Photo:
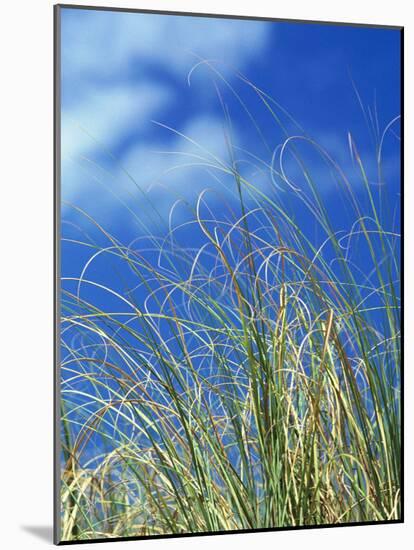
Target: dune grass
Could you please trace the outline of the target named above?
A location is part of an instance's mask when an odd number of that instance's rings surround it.
[[[89,251],[89,259],[79,277],[64,279],[62,294],[62,433],[61,540],[69,540],[285,527],[400,519],[400,359],[399,234],[392,228],[384,227],[381,187],[371,187],[352,137],[349,142],[360,181],[358,191],[336,163],[315,143],[305,138],[335,173],[344,206],[352,213],[353,223],[342,232],[333,227],[335,215],[305,166],[300,165],[307,189],[297,187],[284,172],[282,160],[288,149],[299,160],[296,148],[301,138],[288,138],[279,150],[281,162],[266,168],[285,188],[272,193],[244,176],[235,161],[225,163],[208,155],[202,162],[233,178],[233,199],[219,209],[207,190],[200,194],[190,217],[161,237],[150,235],[127,246],[80,209],[78,213],[107,244],[86,238],[74,244]],[[135,289],[111,288],[93,276],[93,263],[105,257],[135,280]],[[290,197],[312,216],[321,236],[316,244],[287,205]],[[104,307],[92,296],[107,296],[111,307]],[[179,232],[184,231],[188,238],[182,245]],[[363,267],[352,259],[364,257]],[[271,102],[261,95],[272,113]],[[197,236],[194,246],[187,236]]]

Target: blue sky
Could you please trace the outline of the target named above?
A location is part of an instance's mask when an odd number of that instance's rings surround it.
[[[400,36],[399,30],[347,26],[147,14],[63,8],[61,12],[62,98],[62,235],[71,238],[100,238],[96,229],[73,205],[83,210],[124,244],[149,233],[164,235],[169,225],[176,225],[188,219],[188,206],[194,206],[200,192],[206,187],[220,217],[220,206],[234,194],[234,179],[213,167],[219,162],[230,162],[225,136],[230,135],[237,161],[243,175],[266,193],[287,196],[285,183],[270,177],[269,164],[280,170],[278,156],[287,137],[295,136],[298,149],[309,166],[328,209],[336,210],[335,222],[338,229],[348,229],[353,221],[343,207],[331,169],[316,151],[299,137],[306,136],[319,143],[344,171],[355,189],[363,188],[349,145],[350,133],[362,158],[374,193],[380,192],[388,207],[388,226],[398,230],[396,210],[399,200],[399,182]],[[91,253],[72,245],[63,245],[63,275],[77,276]],[[287,151],[283,157],[283,169],[291,182],[300,189],[305,183],[291,157]],[[281,124],[276,123],[247,79],[278,102],[272,105]],[[319,239],[313,220],[294,201],[289,204],[305,227]],[[378,145],[387,126],[382,142],[383,175],[379,175],[376,168]],[[197,246],[196,236],[190,233],[183,238]],[[231,129],[225,119],[223,104],[231,121]]]
[[[350,161],[347,133],[351,132],[367,164],[374,162],[375,150],[353,84],[353,80],[365,108],[378,117],[379,133],[399,112],[399,34],[397,30],[328,25],[186,17],[63,8],[62,14],[62,198],[86,209],[93,215],[125,219],[125,208],[116,206],[114,195],[138,208],[142,207],[143,199],[125,170],[165,215],[179,195],[192,199],[203,186],[217,185],[205,171],[194,167],[176,168],[191,161],[190,154],[210,158],[204,149],[225,160],[227,154],[223,129],[223,112],[215,88],[215,80],[231,113],[233,142],[269,162],[272,152],[286,137],[273,121],[252,90],[237,77],[237,70],[271,96],[299,122],[300,129],[280,113],[290,135],[307,134],[320,143],[347,169]],[[246,114],[230,93],[227,84],[219,80],[210,67],[219,70],[247,105],[267,141],[266,147]],[[399,159],[398,142],[387,134],[387,169],[396,177]],[[198,147],[155,122],[164,124],[186,135],[203,147],[203,151]],[[194,69],[188,83],[188,74],[200,60],[209,60]],[[320,181],[328,193],[331,185]],[[165,154],[172,151],[188,154]]]

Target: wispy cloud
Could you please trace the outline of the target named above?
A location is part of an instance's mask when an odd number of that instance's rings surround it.
[[[102,81],[138,76],[157,66],[170,73],[182,77],[198,58],[219,59],[239,68],[243,67],[266,47],[270,28],[267,24],[252,21],[130,13],[64,9],[62,27],[62,56],[64,68],[64,75],[70,82],[95,79]]]
[[[183,174],[200,178],[201,171],[193,165],[203,160],[192,157],[193,166],[181,171],[173,169],[184,164],[191,164],[191,155],[208,156],[206,150],[218,156],[226,153],[222,123],[211,106],[212,96],[206,98],[207,80],[206,71],[197,71],[194,87],[203,102],[202,116],[198,105],[185,109],[181,91],[187,87],[186,77],[193,65],[201,59],[218,60],[238,70],[242,70],[265,51],[270,35],[270,28],[266,24],[249,21],[168,16],[85,10],[62,9],[62,150],[63,198],[68,201],[81,200],[88,203],[91,179],[101,180],[104,173],[95,171],[92,178],[90,161],[103,163],[117,177],[111,187],[121,194],[131,183],[126,184],[123,169],[128,170],[144,189],[155,193],[163,173],[169,173],[169,186],[176,185],[178,194],[183,191]],[[178,112],[184,113],[177,128],[200,144],[204,150],[164,129],[158,131],[155,139],[153,119],[165,121]],[[167,149],[181,151],[181,155],[167,155],[154,152]]]

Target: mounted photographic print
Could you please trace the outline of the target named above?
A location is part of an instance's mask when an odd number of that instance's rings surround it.
[[[60,5],[55,7],[55,516],[55,543],[67,543],[402,522],[402,243],[402,28]]]

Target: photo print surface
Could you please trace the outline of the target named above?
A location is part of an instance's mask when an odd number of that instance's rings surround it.
[[[271,530],[402,521],[401,374],[402,38],[401,28],[56,6],[55,10],[56,110],[56,376],[55,543]]]

